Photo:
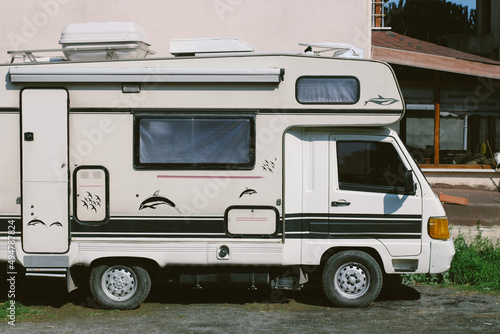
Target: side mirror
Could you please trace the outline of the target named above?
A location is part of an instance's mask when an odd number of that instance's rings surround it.
[[[405,173],[404,193],[404,195],[415,195],[416,193],[416,185],[413,180],[413,174],[412,170],[407,170]]]

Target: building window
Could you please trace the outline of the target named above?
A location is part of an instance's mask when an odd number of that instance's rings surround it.
[[[139,169],[251,169],[254,165],[254,153],[255,147],[254,122],[253,117],[221,118],[201,116],[189,117],[164,117],[136,116],[135,121],[135,143],[134,166]]]
[[[415,77],[428,80],[414,81],[405,81],[401,86],[406,105],[405,116],[399,124],[399,133],[413,157],[424,168],[492,169],[496,164],[494,158],[496,152],[500,152],[500,88],[500,81],[441,72],[414,72]],[[410,72],[401,72],[397,75],[404,78],[409,76]]]
[[[360,92],[359,82],[355,77],[322,77],[318,76],[314,77],[306,76],[298,79],[296,83],[296,96],[299,103],[306,104],[355,104],[359,99],[359,90]]]
[[[371,27],[374,29],[388,29],[386,20],[388,9],[388,7],[384,5],[389,1],[387,0],[372,0],[372,6]]]
[[[500,150],[500,143],[498,139],[500,132],[500,118],[487,115],[479,115],[471,113],[464,113],[440,112],[439,121],[439,132],[436,128],[434,111],[407,111],[404,121],[405,135],[401,135],[413,157],[418,164],[451,165],[466,165],[470,167],[486,167],[493,164],[493,153]],[[437,155],[434,149],[435,136],[439,136],[439,151]]]

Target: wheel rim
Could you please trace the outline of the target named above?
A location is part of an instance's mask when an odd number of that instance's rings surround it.
[[[131,298],[134,294],[137,289],[137,280],[136,276],[134,272],[128,268],[124,267],[115,266],[110,268],[103,274],[102,279],[102,287],[105,294],[111,299],[117,301],[122,301]]]
[[[370,285],[370,276],[368,271],[363,265],[359,263],[351,262],[343,265],[336,271],[334,283],[335,283],[335,288],[339,293],[345,297],[350,299],[359,298],[367,292]]]

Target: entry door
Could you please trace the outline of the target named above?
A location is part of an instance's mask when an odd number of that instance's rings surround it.
[[[67,91],[60,89],[24,89],[21,94],[21,131],[22,153],[22,216],[23,220],[22,235],[23,248],[26,253],[63,253],[67,251],[69,246],[69,228],[68,161],[68,96]]]
[[[369,136],[361,136],[337,135],[331,135],[329,141],[330,149],[329,216],[329,233],[331,237],[364,238],[374,238],[380,240],[393,256],[399,256],[418,255],[421,251],[422,217],[422,207],[421,188],[417,184],[417,192],[413,195],[404,195],[405,173],[409,166],[395,139],[389,137]]]

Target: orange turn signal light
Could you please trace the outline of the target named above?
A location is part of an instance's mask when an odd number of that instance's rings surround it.
[[[435,239],[446,240],[450,238],[450,236],[448,226],[448,221],[447,217],[431,217],[428,221],[428,233],[431,238]]]

